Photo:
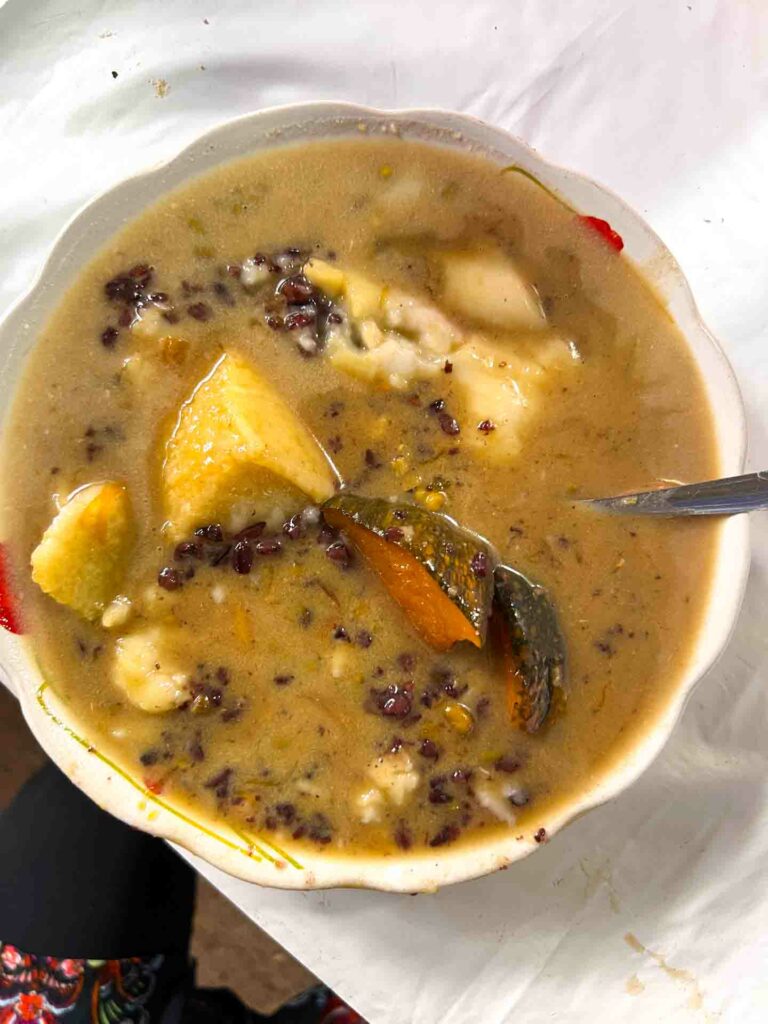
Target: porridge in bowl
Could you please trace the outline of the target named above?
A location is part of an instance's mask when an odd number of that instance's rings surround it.
[[[31,355],[5,434],[3,534],[18,607],[44,675],[109,757],[154,795],[284,848],[400,856],[508,834],[546,838],[540,823],[609,771],[670,702],[697,634],[709,587],[717,528],[712,522],[652,522],[597,515],[576,499],[717,475],[717,456],[704,388],[683,338],[606,223],[579,215],[518,170],[421,142],[361,139],[288,146],[225,165],[169,194],[122,230],[71,286]],[[527,669],[538,640],[518,628],[505,565],[543,586],[556,614],[564,652],[550,674],[534,681]]]

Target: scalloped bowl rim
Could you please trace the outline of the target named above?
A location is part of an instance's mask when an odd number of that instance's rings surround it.
[[[625,239],[627,253],[660,293],[694,355],[705,384],[713,413],[723,475],[742,470],[746,446],[745,414],[735,376],[721,348],[702,321],[680,267],[658,237],[632,209],[612,192],[583,176],[548,162],[510,133],[464,114],[428,109],[385,111],[343,102],[318,102],[269,108],[232,119],[203,133],[170,159],[126,179],[85,204],[65,225],[29,290],[10,309],[0,324],[0,394],[7,409],[31,344],[71,279],[120,227],[165,192],[219,164],[274,145],[358,134],[395,134],[483,154],[503,163],[518,165],[580,211],[608,219]],[[263,885],[302,889],[347,886],[402,892],[428,891],[504,868],[539,847],[532,834],[519,837],[517,831],[453,848],[391,856],[284,851],[266,838],[235,832],[221,821],[171,805],[145,789],[139,779],[102,756],[88,738],[88,730],[42,678],[28,640],[0,629],[0,673],[16,694],[32,732],[50,757],[97,803],[131,825],[175,842],[230,874]],[[541,818],[549,838],[570,821],[621,793],[650,765],[668,739],[696,682],[710,669],[728,641],[738,616],[749,567],[749,517],[739,516],[723,522],[708,605],[693,652],[668,705],[628,755],[574,800]]]

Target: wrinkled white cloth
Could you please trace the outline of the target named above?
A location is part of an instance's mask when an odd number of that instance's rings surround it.
[[[709,325],[722,341],[740,380],[750,416],[752,469],[768,466],[768,7],[748,0],[410,0],[283,0],[279,3],[226,0],[10,0],[0,7],[0,311],[25,289],[58,231],[81,203],[134,171],[167,158],[208,126],[267,105],[310,99],[346,99],[384,107],[435,106],[465,111],[516,132],[546,156],[606,183],[641,211],[678,257]],[[694,693],[672,740],[651,770],[624,796],[578,821],[526,861],[498,875],[418,898],[352,891],[304,893],[258,890],[195,861],[195,865],[242,909],[376,1024],[545,1024],[764,1022],[768,1012],[768,516],[754,516],[754,563],[743,612],[727,653]]]

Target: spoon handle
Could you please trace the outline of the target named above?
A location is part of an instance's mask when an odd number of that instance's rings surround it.
[[[732,515],[768,508],[768,470],[750,474],[680,486],[607,498],[591,499],[586,502],[601,510],[616,514],[669,517],[701,515]]]

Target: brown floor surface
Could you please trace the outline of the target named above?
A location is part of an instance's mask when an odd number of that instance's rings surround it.
[[[315,983],[314,977],[207,882],[200,878],[198,886],[197,904],[191,950],[198,961],[198,984],[205,987],[227,987],[235,991],[246,1004],[264,1013],[271,1013],[285,1001]],[[0,811],[6,806],[23,783],[44,762],[44,755],[28,730],[14,698],[0,683]]]

